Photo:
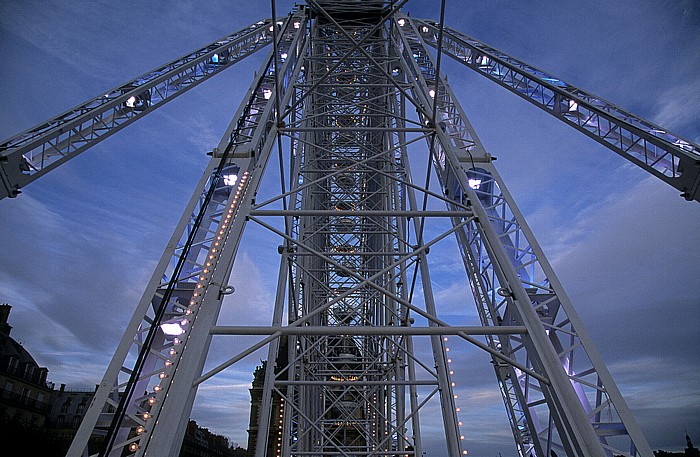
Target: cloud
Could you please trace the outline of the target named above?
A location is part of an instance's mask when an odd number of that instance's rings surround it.
[[[121,239],[117,233],[108,231],[84,233],[80,226],[49,209],[37,200],[25,195],[17,205],[3,205],[1,221],[5,247],[0,258],[3,292],[19,300],[16,314],[21,315],[28,309],[34,309],[70,334],[78,343],[99,351],[109,349],[122,331],[113,322],[126,322],[130,313],[130,304],[137,302],[146,273],[154,265],[139,265],[129,270],[122,269],[138,248],[136,240]],[[51,338],[40,328],[29,326],[30,336],[41,341]],[[120,246],[119,250],[114,251],[114,246]],[[124,287],[125,282],[133,287]],[[74,310],[84,310],[78,314]]]
[[[680,86],[667,90],[659,100],[659,106],[657,114],[654,116],[654,120],[657,124],[673,130],[687,127],[688,122],[694,119],[700,118],[700,106],[697,102],[700,98],[700,82],[696,80],[690,81]],[[692,138],[691,140],[698,142],[700,138]]]
[[[453,87],[489,148],[501,159],[497,163],[564,284],[631,407],[655,447],[673,446],[675,433],[685,425],[697,429],[698,403],[692,388],[698,373],[697,289],[698,263],[697,208],[589,140],[578,141],[579,134],[491,83],[462,76],[466,69],[445,63]],[[235,77],[219,76],[100,145],[100,157],[90,152],[42,178],[15,201],[0,201],[0,300],[13,303],[12,331],[51,372],[50,379],[85,388],[99,381],[174,223],[202,166],[204,149],[217,142],[239,101],[240,80],[246,88],[255,65],[244,61]],[[636,7],[598,3],[541,8],[542,2],[503,9],[500,2],[475,2],[468,15],[454,14],[447,20],[455,27],[611,100],[698,139],[697,74],[697,5],[693,2],[644,2]],[[3,112],[0,127],[8,135],[80,101],[269,14],[269,5],[187,2],[154,15],[148,2],[132,2],[129,9],[112,2],[93,2],[89,12],[75,2],[33,2],[0,3],[0,48],[6,57],[0,94],[14,110]],[[515,451],[488,357],[478,350],[450,342],[465,355],[456,357],[459,395],[465,402],[465,435],[474,453],[514,455]],[[219,323],[269,325],[278,268],[277,239],[249,224],[231,281],[238,291],[224,303]],[[194,413],[200,423],[246,444],[248,390],[254,365],[267,354],[261,350],[202,385]],[[475,313],[454,241],[436,245],[428,255],[440,313]],[[210,368],[253,342],[254,338],[216,337],[206,367]],[[424,415],[426,449],[434,457],[442,440],[438,408],[432,403]],[[436,5],[408,2],[417,15],[436,17]],[[278,191],[279,182],[265,177],[261,196]],[[424,338],[416,349],[430,367],[432,356]],[[422,164],[413,164],[417,183],[425,179]],[[293,2],[278,2],[279,13],[287,13]],[[683,11],[683,21],[676,21],[677,7]]]

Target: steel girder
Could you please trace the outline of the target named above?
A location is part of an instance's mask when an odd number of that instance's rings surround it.
[[[273,426],[267,414],[273,393],[284,401],[286,417],[279,418],[282,427],[277,449],[265,442],[276,435],[259,433],[255,456],[274,455],[382,455],[400,452],[415,455],[421,454],[419,411],[434,395],[442,398],[446,442],[452,456],[461,453],[441,334],[431,335],[433,362],[417,362],[410,335],[401,328],[410,329],[407,269],[425,254],[424,248],[408,242],[406,215],[421,213],[414,207],[407,208],[406,190],[399,180],[407,175],[401,145],[392,140],[397,125],[395,107],[397,84],[387,70],[397,57],[390,55],[385,25],[381,20],[364,23],[338,19],[313,2],[317,18],[309,32],[313,43],[305,67],[305,79],[298,87],[294,120],[286,125],[285,132],[291,137],[298,160],[291,181],[299,187],[292,195],[296,217],[286,225],[291,232],[284,236],[292,294],[288,303],[289,326],[306,321],[309,329],[340,327],[343,334],[304,333],[288,335],[286,363],[274,367],[268,364],[260,426],[262,430]],[[423,313],[436,320],[435,309],[429,305]],[[417,363],[427,378],[418,380],[415,372]],[[411,397],[411,409],[406,409],[406,387]],[[267,360],[282,360],[272,349]],[[282,300],[278,297],[276,315],[281,315]],[[426,392],[423,402],[417,402],[419,390]],[[400,330],[394,334],[381,328]]]
[[[5,140],[0,145],[0,198],[17,196],[23,187],[181,94],[220,72],[272,42],[271,19],[265,19],[234,33],[221,38],[204,47],[148,72],[101,95],[79,105],[43,123]]]
[[[463,453],[444,337],[452,334],[490,353],[520,455],[653,455],[569,300],[427,48],[433,46],[533,102],[683,191],[688,199],[698,199],[697,146],[612,105],[465,36],[430,22],[394,16],[405,2],[373,2],[361,13],[344,1],[313,1],[283,21],[264,20],[136,79],[1,144],[2,197],[16,195],[19,188],[189,88],[267,44],[274,46],[214,154],[141,300],[70,449],[69,456],[85,455],[91,434],[106,436],[103,455],[177,455],[198,385],[257,350],[269,348],[255,455],[422,455],[420,413],[433,398],[438,400],[447,451],[453,457]],[[278,286],[270,328],[216,327],[217,318],[244,229],[249,220],[281,238]],[[453,327],[439,318],[426,256],[432,246],[455,233],[482,327]],[[270,335],[202,375],[212,334]],[[409,149],[421,139],[427,140],[441,192],[435,193],[412,177]],[[254,199],[275,144],[280,157],[282,194],[259,204]],[[450,218],[453,227],[424,240],[426,218]],[[429,362],[419,356],[413,344],[416,336],[428,336]],[[447,211],[425,210],[428,197],[447,205]],[[283,145],[289,149],[289,169],[284,169]],[[413,328],[414,317],[429,325]],[[418,120],[407,115],[409,108],[417,111]],[[486,334],[486,343],[472,338]]]
[[[553,450],[571,455],[653,455],[647,443],[558,280],[462,110],[442,75],[436,76],[435,64],[424,40],[424,26],[401,15],[403,25],[394,28],[394,45],[403,52],[407,70],[418,83],[419,96],[428,104],[436,103],[438,116],[432,122],[436,124],[438,139],[433,158],[445,195],[462,205],[466,201],[477,217],[456,234],[483,325],[524,325],[529,329],[526,336],[488,337],[490,347],[520,361],[547,378],[546,382],[494,359],[494,366],[520,455],[550,455]]]
[[[461,63],[518,95],[592,138],[616,153],[679,190],[685,199],[700,201],[700,146],[671,132],[664,128],[630,113],[595,95],[591,94],[545,72],[450,28],[445,28],[441,46],[442,51]],[[426,43],[433,47],[437,45],[438,26],[434,21],[412,19],[413,23]]]
[[[226,286],[246,218],[235,216],[248,211],[261,174],[252,172],[265,163],[274,141],[270,141],[276,109],[269,94],[277,89],[275,82],[277,73],[283,76],[278,92],[284,101],[290,97],[290,83],[298,72],[298,58],[305,49],[306,37],[299,26],[305,19],[303,15],[296,15],[276,25],[275,35],[280,34],[275,49],[290,55],[279,69],[270,53],[219,145],[220,154],[211,160],[142,298],[88,410],[68,453],[71,457],[84,455],[91,435],[106,435],[101,455],[120,456],[124,452],[132,452],[136,455],[178,455],[196,391],[194,381],[201,373],[210,342],[209,328],[215,324],[223,297],[232,291]]]

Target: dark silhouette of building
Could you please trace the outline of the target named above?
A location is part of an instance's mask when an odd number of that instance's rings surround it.
[[[40,367],[27,350],[19,343],[10,337],[11,327],[8,322],[11,309],[11,305],[5,303],[0,305],[0,422],[15,422],[34,427],[43,427],[50,408],[49,404],[52,388],[47,382],[48,368]]]
[[[51,408],[49,414],[46,427],[51,429],[51,433],[55,436],[61,438],[66,437],[69,441],[74,436],[85,414],[95,392],[95,389],[66,389],[66,384],[61,384],[59,389],[52,392],[50,403]]]
[[[239,447],[232,446],[227,438],[223,436],[211,433],[208,429],[199,427],[195,420],[189,420],[180,454],[180,457],[245,457],[247,451]]]
[[[267,362],[262,360],[262,365],[256,367],[253,374],[254,378],[250,391],[251,399],[251,404],[248,436],[247,457],[254,457],[256,448],[256,441],[260,430],[259,423],[260,409],[261,407],[265,373]],[[268,437],[267,442],[267,451],[265,455],[269,457],[277,457],[281,456],[281,442],[284,419],[284,412],[285,406],[284,399],[279,395],[273,392],[272,405],[272,409],[270,417],[270,424],[267,428]],[[287,379],[287,373],[279,373],[279,367],[283,367],[287,365],[287,355],[288,347],[286,338],[282,337],[280,341],[279,356],[275,367],[276,377],[279,381]]]
[[[251,457],[255,456],[256,442],[259,432],[259,417],[263,391],[265,370],[266,370],[266,361],[262,361],[262,365],[256,367],[252,386],[250,390],[251,402],[250,419],[248,433],[248,443],[246,456]],[[273,425],[268,428],[267,453],[267,457],[281,456],[281,442],[276,439],[281,436],[281,432],[283,424],[284,404],[283,400],[278,394],[273,394],[273,403],[271,417],[271,421]]]
[[[685,439],[686,437],[686,442],[687,446],[684,451],[685,451],[685,455],[689,457],[700,457],[700,450],[697,448],[693,446],[691,439],[686,431]]]

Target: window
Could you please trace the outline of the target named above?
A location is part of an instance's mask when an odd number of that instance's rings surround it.
[[[56,425],[59,429],[60,428],[64,427],[65,421],[65,416],[61,415],[59,415],[57,419]]]
[[[68,400],[66,400],[63,404],[61,408],[61,413],[65,413],[69,411],[68,410],[70,406],[70,401]]]
[[[15,374],[18,364],[18,360],[15,358],[13,357],[9,359],[8,366],[8,370],[9,374]]]
[[[71,424],[72,428],[78,428],[80,424],[81,420],[81,416],[77,415],[75,415],[72,420],[72,422]]]
[[[12,392],[14,385],[13,383],[8,381],[5,386],[5,390],[9,392]]]
[[[78,404],[77,408],[77,412],[78,414],[82,414],[84,412],[86,404],[83,400],[82,402]]]

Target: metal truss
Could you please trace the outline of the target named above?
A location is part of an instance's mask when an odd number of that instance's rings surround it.
[[[179,95],[234,64],[272,42],[272,20],[266,19],[220,39],[202,48],[163,65],[30,129],[3,141],[0,146],[0,198],[17,196],[21,188]]]
[[[288,99],[289,83],[276,87],[276,74],[283,74],[285,82],[294,79],[299,55],[305,50],[306,37],[300,29],[305,17],[298,15],[278,24],[273,33],[280,36],[274,47],[289,56],[278,70],[272,52],[265,62],[219,146],[220,153],[209,164],[142,298],[67,455],[81,456],[86,452],[89,438],[94,434],[104,436],[104,446],[99,455],[120,456],[126,453],[144,456],[150,447],[152,455],[178,455],[195,394],[194,381],[201,373],[210,342],[209,329],[215,324],[223,297],[233,291],[226,285],[246,218],[236,216],[248,210],[261,174],[252,172],[271,150],[270,131],[276,112],[270,93],[275,90]]]
[[[3,143],[0,162],[4,196],[15,196],[20,187],[186,90],[269,43],[273,46],[211,159],[132,318],[67,455],[87,456],[90,437],[103,438],[97,456],[177,456],[198,386],[262,348],[267,350],[255,456],[423,456],[422,419],[430,405],[437,405],[448,455],[465,455],[445,338],[452,335],[489,353],[520,456],[653,456],[651,451],[553,271],[439,69],[444,52],[545,109],[686,193],[687,198],[698,199],[697,146],[508,56],[434,22],[411,19],[399,12],[405,2],[371,1],[358,5],[340,0],[310,0],[282,21],[273,16],[134,80]],[[234,292],[227,284],[248,222],[278,237],[280,261],[274,309],[269,326],[219,326],[217,321],[224,297]],[[455,235],[477,308],[481,326],[454,326],[439,317],[440,305],[433,294],[428,252],[435,244]],[[259,335],[263,338],[204,373],[212,338]],[[257,199],[264,175],[272,173],[276,149],[281,193],[262,202]],[[428,145],[426,180],[419,179],[410,171],[423,141]],[[431,221],[449,219],[450,225],[426,231]],[[440,191],[430,191],[433,173]]]
[[[650,449],[558,280],[452,93],[442,76],[436,76],[435,64],[427,49],[420,24],[401,17],[402,26],[394,27],[394,45],[403,52],[411,78],[421,83],[417,89],[428,103],[435,103],[438,114],[436,119],[438,138],[433,159],[445,194],[459,204],[467,203],[477,218],[457,232],[460,248],[483,325],[525,325],[528,334],[486,338],[490,347],[524,364],[547,379],[538,378],[494,358],[494,366],[520,455],[551,455],[552,451],[569,455],[652,455]]]
[[[441,49],[457,61],[504,87],[587,135],[623,157],[679,190],[685,199],[700,201],[700,146],[676,135],[664,128],[628,112],[597,96],[593,95],[489,46],[450,28],[445,28]],[[438,24],[433,21],[412,19],[412,23],[426,43],[434,47],[438,44]]]

